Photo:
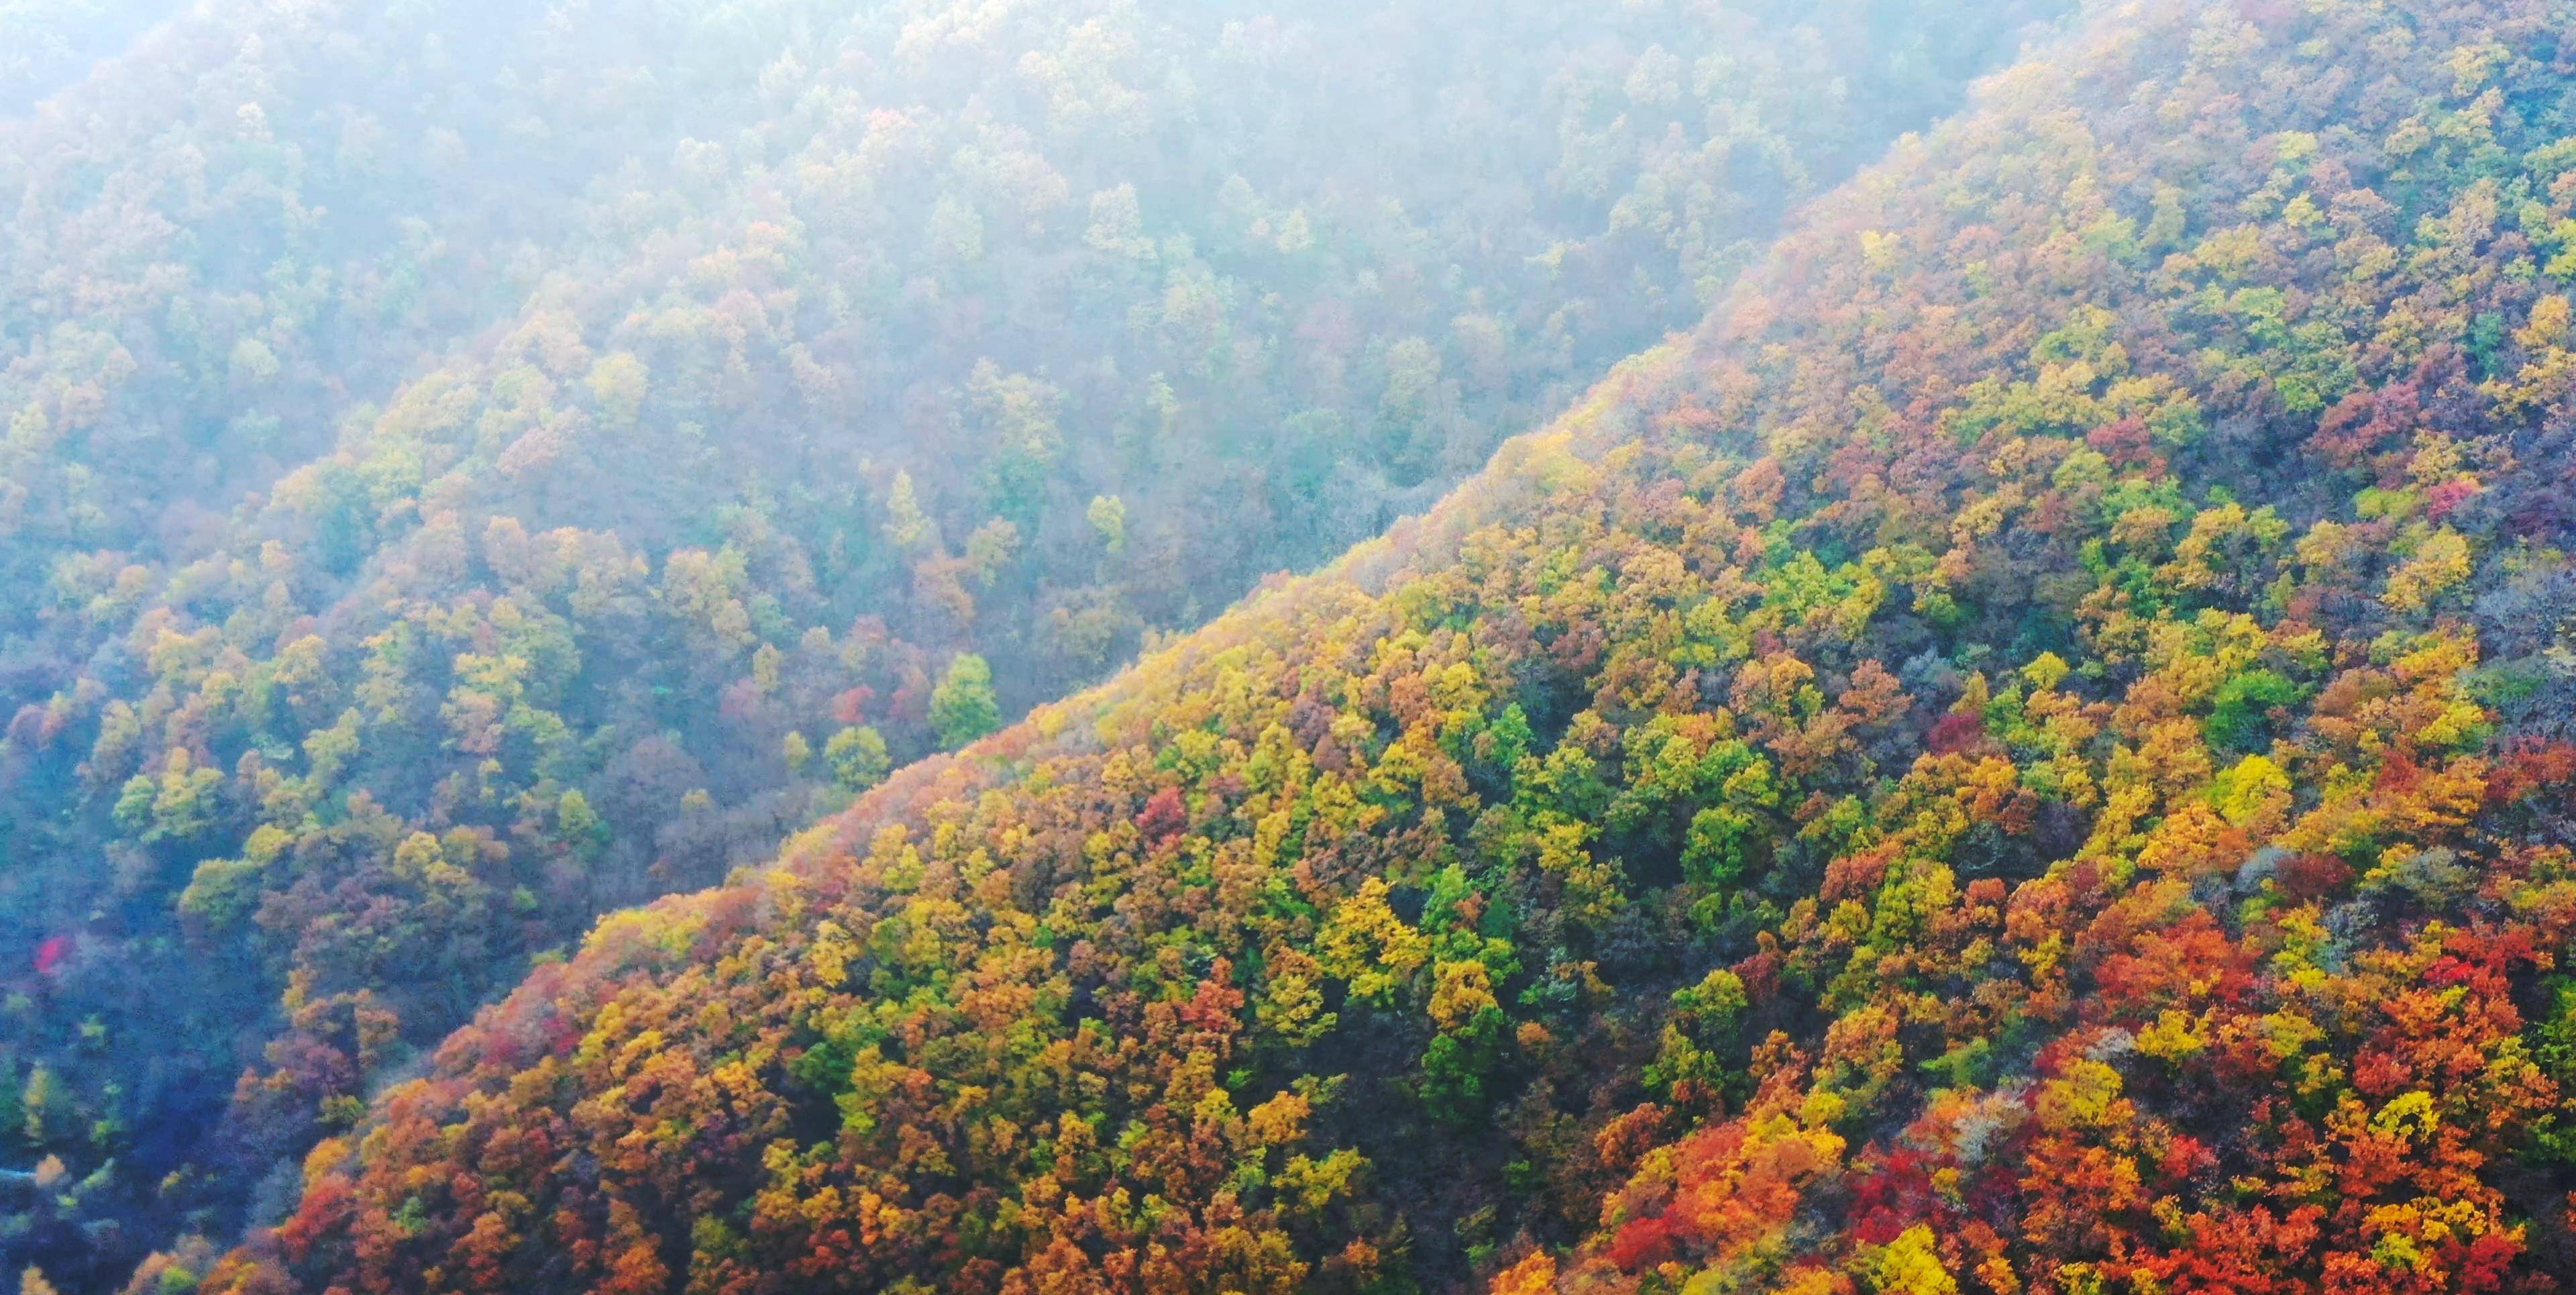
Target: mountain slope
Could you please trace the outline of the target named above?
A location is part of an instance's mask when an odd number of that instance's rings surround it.
[[[0,1258],[96,1290],[183,1228],[228,1236],[292,1202],[296,1162],[457,1025],[613,908],[717,882],[911,758],[961,744],[1212,614],[1272,569],[1309,566],[1436,496],[1504,436],[1557,412],[1611,361],[1695,318],[1794,202],[1946,106],[2056,0],[1982,6],[1971,20],[1916,2],[1460,6],[1400,0],[1307,13],[1248,4],[271,4],[209,3],[0,133],[0,341],[0,714],[0,987],[0,1168],[51,1179],[0,1178]]]
[[[0,462],[0,632],[13,694],[55,654],[79,661],[98,638],[59,605],[134,563],[149,570],[205,556],[227,514],[299,464],[330,451],[352,407],[383,399],[450,344],[515,314],[537,274],[583,250],[616,255],[606,231],[586,228],[585,194],[639,154],[666,153],[692,126],[759,116],[758,62],[829,9],[783,3],[723,19],[695,6],[654,7],[588,31],[572,11],[485,4],[286,6],[226,2],[205,6],[153,29],[78,85],[0,126],[0,196],[14,216],[0,232],[1,403],[12,421]]]
[[[2554,975],[2576,914],[2569,569],[2576,34],[2549,4],[2129,4],[1983,90],[1976,108],[1822,203],[1692,340],[1646,357],[1433,512],[1312,579],[1281,584],[1103,688],[886,785],[738,885],[619,916],[444,1046],[433,1074],[384,1093],[357,1134],[316,1150],[297,1214],[210,1273],[221,1290],[1237,1290],[1449,1288],[1862,1291],[2539,1290],[2565,1278],[2576,989]]]
[[[173,6],[164,0],[14,0],[0,7],[0,114],[15,114],[77,80],[83,71],[128,42],[137,33],[166,18]]]

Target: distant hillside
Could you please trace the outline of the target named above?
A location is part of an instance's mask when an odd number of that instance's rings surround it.
[[[737,884],[611,918],[310,1157],[295,1216],[227,1260],[171,1259],[216,1290],[811,1291],[1403,1290],[1784,1292],[2545,1290],[2574,1275],[2568,1230],[2576,994],[2557,965],[2576,918],[2571,382],[2576,380],[2576,31],[2555,5],[2127,4],[1984,88],[1974,109],[1823,201],[1689,340],[1646,356],[1432,513],[1314,578],[1280,585],[1101,688],[893,781]]]
[[[154,24],[179,13],[186,7],[177,0],[6,0],[0,3],[0,113],[17,114],[79,82],[93,66],[124,48]]]
[[[227,1238],[292,1208],[301,1160],[484,1003],[573,946],[601,912],[716,883],[914,759],[963,745],[1215,615],[1273,571],[1308,568],[1436,499],[1510,434],[1545,422],[1620,358],[1699,318],[1795,206],[1944,111],[2061,4],[1784,3],[1465,6],[1393,0],[1316,11],[1235,3],[280,4],[219,0],[156,32],[0,133],[0,717],[1,1168],[47,1178],[0,1181],[0,1258],[74,1291],[107,1289],[183,1231]]]

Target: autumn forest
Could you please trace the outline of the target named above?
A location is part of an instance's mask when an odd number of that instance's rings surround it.
[[[2576,1290],[2576,11],[2552,0],[548,0],[0,0],[0,1279],[25,1295],[931,1295],[2136,1295]]]

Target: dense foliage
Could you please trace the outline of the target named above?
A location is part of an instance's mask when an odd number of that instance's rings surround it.
[[[162,1260],[216,1290],[993,1291],[1415,1289],[1865,1292],[2534,1291],[2574,1278],[2576,987],[2561,964],[2576,917],[2576,306],[2576,22],[2543,0],[2141,0],[1989,86],[1974,110],[1822,203],[1691,339],[1648,355],[1432,513],[1317,577],[1281,585],[1100,689],[890,782],[741,883],[612,918],[310,1156],[295,1216],[233,1257]]]
[[[717,881],[916,756],[965,744],[1217,611],[1274,569],[1309,566],[1435,498],[1509,433],[1544,421],[1616,359],[1701,315],[1793,203],[1942,109],[2053,3],[1688,3],[1463,5],[1387,0],[1313,14],[1234,3],[567,4],[285,4],[222,0],[0,129],[0,717],[0,980],[0,1253],[69,1289],[104,1288],[184,1226],[222,1236],[291,1205],[305,1153],[477,1007],[573,942],[600,912]]]

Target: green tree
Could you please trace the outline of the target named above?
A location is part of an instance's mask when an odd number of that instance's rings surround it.
[[[944,748],[957,749],[1000,728],[1000,708],[994,692],[992,672],[983,656],[963,652],[953,659],[933,693],[930,711],[931,722]]]
[[[1101,536],[1106,550],[1114,555],[1123,551],[1126,541],[1127,511],[1122,500],[1114,495],[1096,495],[1087,508],[1087,519]]]
[[[853,792],[864,791],[882,780],[892,768],[891,757],[882,736],[871,726],[852,726],[841,729],[826,743],[825,754],[837,784]]]
[[[578,789],[565,791],[558,800],[557,811],[562,840],[576,850],[586,849],[604,842],[608,836],[606,825]]]
[[[31,1148],[42,1147],[68,1135],[75,1114],[69,1089],[50,1068],[40,1064],[31,1073],[20,1099],[24,1142]]]

